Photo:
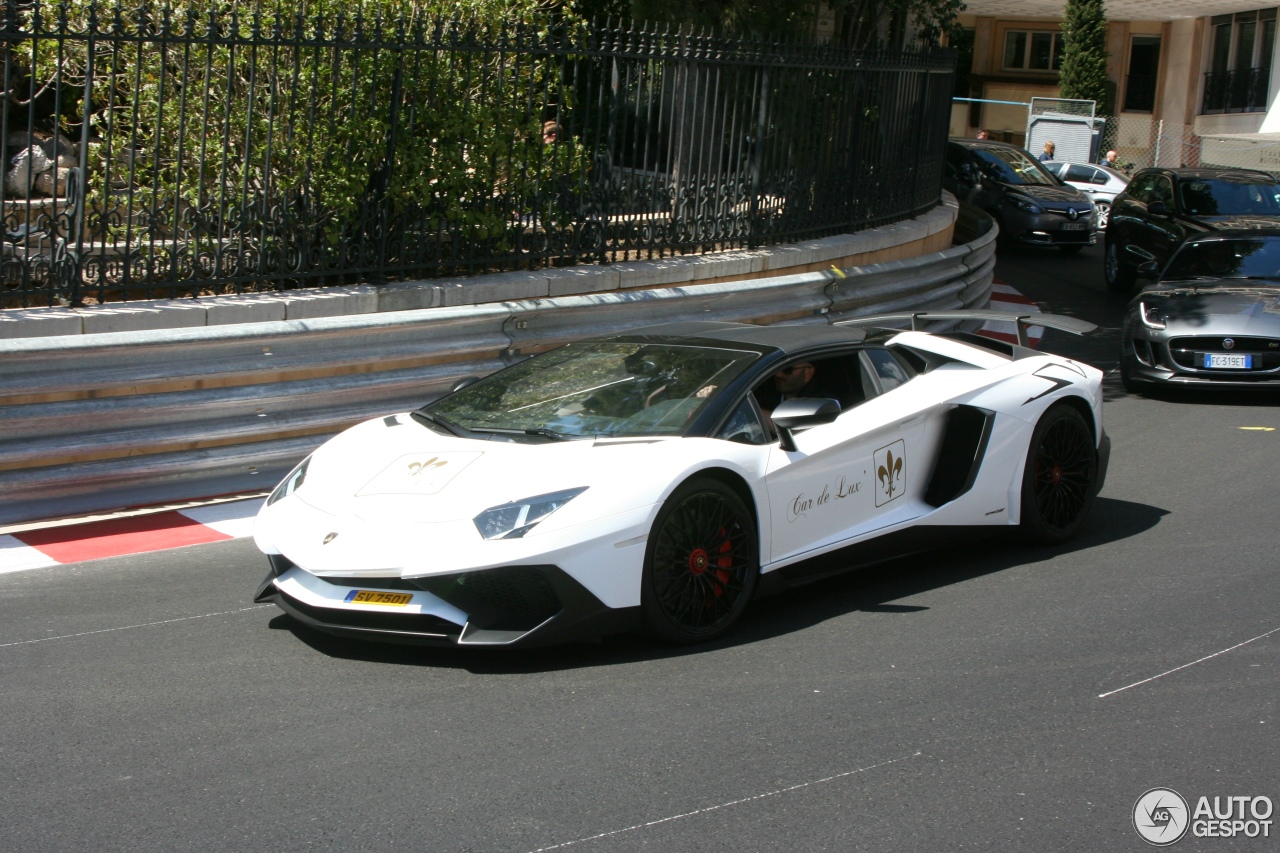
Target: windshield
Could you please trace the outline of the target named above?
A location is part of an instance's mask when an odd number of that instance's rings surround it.
[[[1189,215],[1200,216],[1255,214],[1280,215],[1280,185],[1250,182],[1223,178],[1190,180],[1182,183],[1180,191],[1182,209]]]
[[[758,353],[691,346],[611,342],[571,344],[513,366],[423,408],[422,412],[445,423],[471,431],[570,437],[679,435],[722,388],[758,357]]]
[[[978,160],[980,167],[988,177],[1004,183],[1016,185],[1036,185],[1059,186],[1058,180],[1025,152],[1017,148],[974,148],[970,150]]]
[[[1186,243],[1171,260],[1163,276],[1163,280],[1182,280],[1204,278],[1251,278],[1280,279],[1280,237],[1259,237]]]

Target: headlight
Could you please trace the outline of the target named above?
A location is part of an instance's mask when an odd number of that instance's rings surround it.
[[[541,495],[489,508],[475,517],[473,521],[481,536],[486,540],[510,538],[520,538],[542,520],[577,496],[586,491],[588,487],[582,487]]]
[[[1031,213],[1038,214],[1043,212],[1042,208],[1034,202],[1027,198],[1016,195],[1011,195],[1007,198],[1012,205],[1024,211]]]
[[[1159,309],[1153,306],[1149,306],[1144,302],[1139,302],[1139,315],[1143,325],[1149,328],[1158,330],[1165,329],[1167,324],[1165,319]]]
[[[294,493],[304,482],[311,458],[309,455],[280,483],[267,499],[266,505],[270,505],[285,497]]]

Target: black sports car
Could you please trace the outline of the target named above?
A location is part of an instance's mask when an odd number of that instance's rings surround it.
[[[1140,171],[1113,203],[1105,235],[1105,277],[1109,290],[1130,293],[1138,276],[1151,277],[1142,272],[1143,265],[1154,261],[1155,269],[1162,269],[1185,239],[1217,231],[1280,227],[1280,180],[1265,172],[1239,169],[1177,169],[1156,168]]]
[[[1126,389],[1140,391],[1154,383],[1174,383],[1187,386],[1208,384],[1238,387],[1280,387],[1280,227],[1265,230],[1216,232],[1192,238],[1182,245],[1157,280],[1134,298],[1129,306],[1122,333],[1121,372]],[[1155,262],[1148,262],[1138,271],[1145,276],[1155,277]]]

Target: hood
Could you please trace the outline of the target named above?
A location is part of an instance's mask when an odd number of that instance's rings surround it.
[[[1040,202],[1077,204],[1083,207],[1088,207],[1092,203],[1076,188],[1069,186],[1023,185],[1001,184],[1010,191],[1030,197]]]
[[[640,441],[586,439],[544,443],[468,439],[442,435],[413,421],[407,414],[365,422],[337,436],[314,453],[298,499],[325,513],[379,523],[447,522],[470,519],[487,507],[598,482],[601,466],[623,454],[615,452]]]
[[[1232,215],[1210,216],[1198,216],[1188,217],[1217,230],[1249,230],[1272,229],[1280,228],[1280,216],[1273,216],[1262,214],[1234,214]]]
[[[1149,305],[1158,304],[1170,331],[1183,334],[1223,334],[1241,336],[1280,337],[1280,281],[1272,283],[1246,284],[1208,283],[1194,287],[1184,284],[1164,286],[1145,292],[1138,298]]]

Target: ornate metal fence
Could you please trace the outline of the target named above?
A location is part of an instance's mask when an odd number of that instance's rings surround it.
[[[46,305],[247,292],[653,257],[759,245],[866,228],[918,214],[937,203],[953,63],[951,53],[852,52],[825,46],[740,41],[664,29],[430,18],[239,16],[234,5],[221,12],[99,5],[89,0],[24,3],[8,0],[0,26],[6,97],[0,110],[6,162],[0,197],[4,226],[0,306]]]

